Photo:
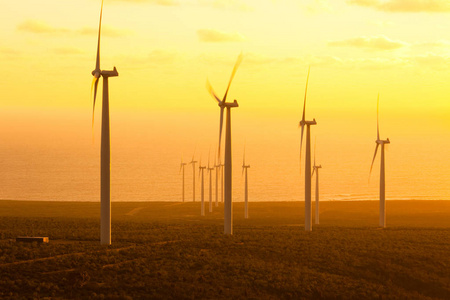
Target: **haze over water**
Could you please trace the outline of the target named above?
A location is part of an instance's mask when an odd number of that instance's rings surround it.
[[[37,113],[10,109],[1,115],[0,132],[3,140],[0,146],[0,199],[62,201],[100,201],[100,114],[96,115],[94,143],[92,139],[90,111],[83,112],[53,111]],[[187,163],[196,149],[195,159],[207,164],[210,146],[212,165],[218,137],[218,125],[219,109],[211,102],[211,109],[185,113],[166,111],[119,112],[112,107],[111,118],[111,201],[181,201],[181,176],[179,172],[181,155]],[[300,106],[285,114],[248,112],[242,99],[241,107],[233,111],[232,130],[233,146],[233,201],[243,201],[244,182],[241,172],[243,148],[246,143],[246,163],[251,165],[249,172],[249,201],[304,201],[304,160],[302,164],[302,178],[299,172],[299,149],[300,131],[297,127],[300,119]],[[437,128],[429,132],[421,131],[420,124],[414,125],[414,116],[397,122],[392,114],[385,112],[385,116],[380,115],[381,138],[389,137],[392,143],[386,152],[386,196],[388,200],[406,199],[435,200],[450,200],[448,185],[450,181],[450,142],[448,130],[438,121],[433,125]],[[357,116],[350,122],[332,114],[324,116],[307,113],[312,117],[316,117],[318,125],[312,127],[312,152],[315,137],[317,137],[317,163],[324,167],[320,171],[320,200],[378,200],[379,168],[379,155],[375,163],[370,183],[368,183],[369,169],[375,146],[376,130],[376,116],[374,112],[366,118]],[[192,201],[192,166],[187,164],[185,172],[186,201]],[[196,165],[196,201],[200,201],[200,181]],[[205,171],[205,200],[208,200],[209,177]],[[408,133],[403,132],[408,126]]]

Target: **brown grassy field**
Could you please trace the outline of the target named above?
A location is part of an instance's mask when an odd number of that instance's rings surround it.
[[[264,299],[450,299],[450,201],[387,201],[387,229],[378,229],[378,201],[352,202],[321,202],[320,225],[313,225],[313,232],[305,232],[303,228],[303,202],[250,203],[249,219],[243,219],[243,203],[234,203],[234,236],[223,236],[223,205],[200,218],[200,203],[154,203],[112,203],[112,245],[108,247],[99,245],[99,203],[0,201],[0,298],[105,299],[187,299],[196,298],[219,299],[237,298]],[[14,238],[21,235],[50,236],[50,243],[41,245],[16,243]]]

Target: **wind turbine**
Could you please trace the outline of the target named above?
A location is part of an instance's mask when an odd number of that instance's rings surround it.
[[[314,160],[313,171],[311,175],[311,178],[314,174],[315,171],[316,175],[316,179],[315,198],[315,202],[316,206],[315,211],[315,224],[319,224],[319,169],[323,167],[320,165],[316,165],[316,144],[315,142],[314,149]]]
[[[195,152],[194,150],[194,156],[193,154],[192,159],[190,163],[188,164],[192,164],[193,170],[193,202],[195,202],[195,164],[198,162],[194,160]]]
[[[206,166],[201,166],[201,160],[200,158],[199,169],[199,178],[201,173],[201,216],[205,216],[204,203],[204,171],[206,168]]]
[[[381,156],[380,179],[380,190],[379,195],[380,199],[379,216],[379,226],[385,228],[386,226],[386,219],[385,196],[385,144],[390,144],[389,137],[385,140],[380,140],[379,127],[379,95],[378,93],[377,104],[377,135],[376,146],[375,151],[370,170],[369,177],[370,179],[370,176],[376,156],[379,144],[381,147]]]
[[[234,67],[224,96],[222,100],[216,95],[208,80],[207,83],[207,88],[210,93],[217,101],[220,108],[220,117],[219,140],[218,155],[220,158],[220,151],[224,109],[227,108],[226,126],[225,149],[225,193],[224,216],[224,234],[233,234],[232,199],[232,160],[231,137],[231,108],[238,107],[238,103],[235,99],[232,103],[226,101],[227,96],[231,83],[238,68],[242,60],[242,52],[238,57]]]
[[[109,108],[109,88],[108,81],[109,77],[115,77],[119,75],[115,66],[112,71],[110,70],[100,70],[100,48],[101,26],[102,18],[103,0],[102,1],[101,6],[97,46],[96,63],[95,68],[92,72],[93,80],[91,87],[91,94],[94,89],[92,127],[94,124],[94,116],[97,90],[100,77],[103,77],[102,117],[101,142],[101,240],[101,244],[107,245],[111,245],[111,211],[110,188],[110,131]]]
[[[213,167],[210,167],[210,161],[208,156],[208,165],[207,170],[209,173],[209,211],[211,214],[212,210],[212,171],[215,169],[213,165]]]
[[[244,149],[243,161],[242,170],[242,174],[243,176],[245,171],[245,219],[248,219],[248,175],[247,177],[248,168],[250,168],[250,165],[245,165],[245,146]]]
[[[311,198],[311,166],[310,127],[312,125],[317,125],[315,119],[308,121],[305,119],[306,97],[310,71],[309,67],[308,74],[306,84],[304,100],[302,119],[299,124],[299,127],[301,127],[300,155],[300,165],[301,163],[301,156],[304,128],[306,124],[306,147],[305,170],[305,231],[312,231],[312,223]]]
[[[182,170],[182,201],[185,202],[185,166],[188,164],[183,162],[183,158],[181,158],[180,171],[181,172]]]

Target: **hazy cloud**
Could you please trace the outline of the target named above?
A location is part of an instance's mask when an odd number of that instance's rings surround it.
[[[448,68],[450,64],[450,57],[447,56],[437,55],[433,53],[429,53],[425,55],[415,56],[410,58],[411,62],[419,65],[422,66],[430,67],[436,69],[448,69]]]
[[[437,40],[439,41],[429,42],[425,42],[416,44],[413,46],[424,47],[434,47],[438,48],[443,47],[450,47],[450,41],[448,40]]]
[[[381,11],[392,12],[450,12],[450,0],[347,0],[348,4],[361,6],[373,8]]]
[[[70,34],[93,35],[98,35],[98,28],[83,28],[78,30],[74,30],[63,28],[53,27],[42,21],[32,20],[28,20],[16,26],[18,30],[32,33],[37,34]],[[114,37],[118,37],[130,35],[131,32],[129,30],[119,29],[107,26],[102,26],[102,36]]]
[[[131,34],[131,32],[127,30],[119,29],[108,26],[102,26],[101,36],[115,37],[119,37],[126,36]],[[92,28],[86,27],[79,30],[77,30],[77,33],[84,35],[93,35],[97,36],[98,34],[98,28]]]
[[[327,44],[330,46],[343,46],[350,47],[363,48],[375,50],[391,50],[398,49],[409,45],[405,42],[399,41],[395,41],[388,38],[382,35],[379,36],[365,37],[366,36],[339,41],[332,41]]]
[[[49,25],[44,22],[35,20],[27,20],[17,26],[17,29],[23,31],[40,34],[56,34],[65,33],[69,32],[69,30],[64,28],[59,28],[53,27]]]
[[[201,42],[239,42],[245,40],[244,36],[236,32],[231,33],[225,32],[220,31],[212,29],[198,29],[197,32],[198,37]]]

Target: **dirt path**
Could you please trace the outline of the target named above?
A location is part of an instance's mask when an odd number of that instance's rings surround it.
[[[135,208],[124,215],[130,216],[133,216],[143,209],[145,207],[139,207]]]
[[[88,253],[95,253],[102,252],[107,251],[105,252],[120,251],[137,247],[134,244],[133,246],[123,247],[124,248],[108,249],[103,249],[95,251],[80,252],[64,254],[49,257],[33,259],[31,260],[26,260],[9,263],[0,264],[0,267],[10,266],[36,262],[52,260],[55,259],[70,256],[79,256]]]

